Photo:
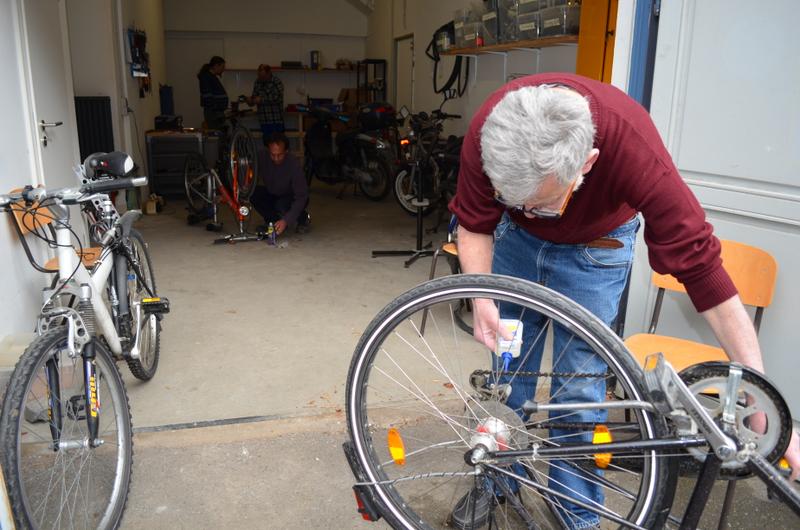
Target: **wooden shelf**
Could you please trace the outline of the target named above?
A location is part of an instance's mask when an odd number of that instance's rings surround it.
[[[495,52],[505,52],[517,49],[533,49],[550,47],[578,43],[578,36],[574,35],[568,35],[566,36],[547,37],[536,39],[526,40],[522,40],[514,42],[498,44],[480,47],[466,48],[458,48],[449,50],[440,54],[445,56],[468,55],[476,55]]]
[[[325,68],[321,69],[301,68],[283,68],[275,66],[271,66],[271,72],[293,72],[316,73],[355,73],[356,69],[347,69]],[[226,71],[241,72],[257,72],[257,68],[226,68]]]

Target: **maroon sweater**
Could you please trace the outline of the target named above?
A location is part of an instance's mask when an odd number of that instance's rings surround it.
[[[702,312],[734,296],[737,292],[730,278],[722,267],[720,244],[695,197],[683,181],[646,110],[621,91],[610,85],[572,74],[554,73],[528,76],[508,83],[492,94],[473,117],[463,143],[457,194],[449,205],[461,225],[471,232],[491,234],[506,209],[493,199],[493,188],[482,166],[479,134],[488,115],[506,93],[521,87],[545,84],[558,84],[570,87],[588,99],[596,132],[594,146],[599,149],[599,158],[569,202],[563,216],[557,220],[531,219],[520,213],[510,213],[514,222],[539,238],[559,244],[584,244],[605,235],[641,211],[645,220],[644,236],[652,268],[659,273],[674,275],[685,287],[696,309]]]

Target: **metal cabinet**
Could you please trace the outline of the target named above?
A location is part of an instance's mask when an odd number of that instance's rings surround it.
[[[202,132],[152,131],[147,131],[146,136],[149,185],[152,192],[165,197],[178,197],[184,195],[184,179],[183,172],[186,155],[190,153],[204,153],[204,138]]]

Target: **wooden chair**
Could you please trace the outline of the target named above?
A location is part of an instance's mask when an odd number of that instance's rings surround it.
[[[48,273],[58,273],[58,257],[51,258],[42,265],[35,259],[26,238],[27,234],[34,233],[43,239],[55,240],[55,234],[53,225],[55,217],[52,211],[46,206],[42,207],[37,202],[27,206],[24,201],[19,201],[9,206],[15,221],[14,226],[28,258],[33,267],[41,272]],[[92,268],[101,255],[102,248],[98,247],[83,248],[80,254],[83,265],[88,268]],[[18,193],[22,189],[14,189],[11,193]]]
[[[653,273],[652,280],[658,291],[648,332],[634,335],[625,340],[625,344],[640,364],[644,365],[644,359],[651,353],[662,352],[676,370],[680,371],[691,365],[709,361],[728,361],[728,357],[721,348],[683,339],[655,334],[663,299],[666,290],[685,293],[684,287],[672,276]],[[744,304],[755,307],[754,328],[759,330],[764,310],[772,301],[777,273],[777,263],[769,253],[761,249],[733,241],[721,240],[723,266],[730,276],[735,285]]]
[[[456,232],[458,224],[457,218],[453,215],[450,220],[448,227],[447,240],[438,248],[433,253],[429,279],[432,280],[435,276],[438,260],[440,256],[444,255],[448,262],[452,274],[460,274],[461,272],[456,241]],[[454,315],[456,324],[467,333],[472,334],[472,328],[469,324],[465,322],[462,315],[463,311],[471,311],[471,303],[467,300],[463,300],[456,309]],[[424,309],[420,326],[420,334],[424,335],[429,309]]]
[[[667,289],[678,292],[686,292],[683,286],[672,276],[653,273],[652,282],[659,288],[648,332],[631,336],[624,343],[642,366],[648,354],[661,352],[678,372],[691,365],[709,361],[729,361],[728,357],[721,348],[688,340],[655,334],[664,295]],[[774,258],[764,250],[737,242],[728,240],[721,240],[723,266],[730,276],[735,285],[744,304],[755,307],[754,326],[758,333],[765,308],[771,304],[775,287],[777,272],[777,264]],[[718,525],[719,529],[727,528],[727,518],[735,493],[736,480],[730,480],[727,487]]]

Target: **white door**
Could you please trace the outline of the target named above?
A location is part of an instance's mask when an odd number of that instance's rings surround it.
[[[29,114],[36,137],[34,142],[36,163],[39,181],[50,187],[75,185],[76,181],[72,169],[79,161],[79,153],[67,35],[65,0],[18,0],[21,18],[23,62],[25,66],[28,96],[30,103]]]
[[[399,109],[405,105],[409,110],[413,111],[414,97],[413,99],[414,81],[414,39],[412,35],[395,41],[396,51],[396,70],[395,74],[396,86],[396,99],[395,106]]]
[[[768,9],[757,9],[748,0],[678,0],[661,3],[651,108],[651,113],[682,176],[698,198],[719,237],[757,246],[771,253],[778,262],[777,285],[772,305],[766,309],[759,337],[768,376],[778,385],[796,417],[800,419],[800,387],[797,383],[797,346],[800,342],[797,310],[800,293],[800,210],[800,72],[796,51],[800,45],[800,34],[796,30],[796,0],[774,0]],[[653,289],[647,290],[649,271],[645,249],[639,246],[631,291],[626,333],[634,333],[644,328],[653,300]],[[705,324],[686,302],[665,304],[658,330],[664,334],[715,341]]]

